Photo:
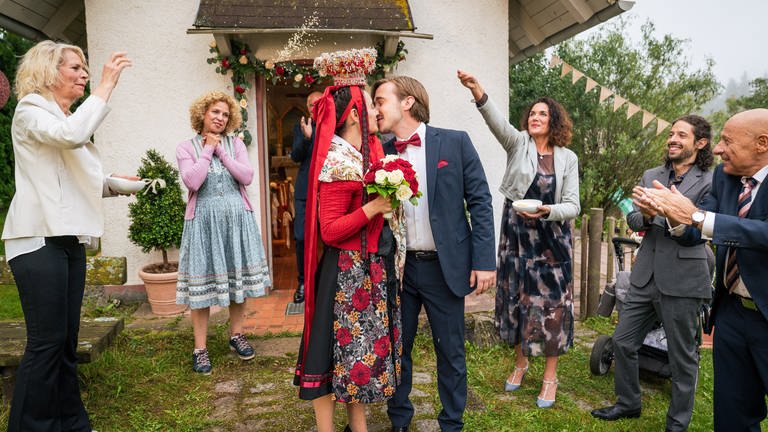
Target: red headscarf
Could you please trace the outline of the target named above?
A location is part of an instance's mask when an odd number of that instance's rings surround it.
[[[361,117],[360,126],[363,136],[368,135],[367,143],[363,142],[361,149],[363,156],[363,175],[367,171],[370,165],[370,160],[377,161],[384,156],[382,148],[377,136],[369,133],[366,105],[362,86],[328,86],[321,97],[314,106],[314,117],[316,122],[315,137],[313,152],[310,163],[306,207],[305,230],[305,261],[304,265],[305,283],[305,304],[303,342],[304,352],[307,353],[310,331],[314,315],[315,303],[315,275],[318,264],[317,250],[318,232],[318,206],[317,202],[318,184],[318,178],[327,156],[335,132],[339,126],[343,125],[352,108],[356,108]],[[336,121],[336,109],[333,94],[342,87],[349,87],[351,94],[351,99],[342,116]],[[365,243],[362,247],[364,254],[367,250]],[[301,368],[303,374],[304,363]]]

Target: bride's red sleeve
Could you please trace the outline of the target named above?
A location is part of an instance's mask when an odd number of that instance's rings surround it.
[[[358,181],[336,181],[334,182],[319,182],[319,188],[318,199],[319,219],[321,236],[324,242],[331,245],[336,245],[359,233],[368,224],[368,219],[361,207],[362,184]]]

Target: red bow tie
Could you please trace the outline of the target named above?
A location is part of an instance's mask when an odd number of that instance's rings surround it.
[[[418,134],[415,134],[408,139],[407,140],[401,141],[396,140],[394,143],[395,148],[399,154],[405,151],[408,145],[421,146],[421,140]]]

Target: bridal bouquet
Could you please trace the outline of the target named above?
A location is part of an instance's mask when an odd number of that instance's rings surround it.
[[[368,193],[376,193],[382,196],[389,197],[393,208],[397,208],[402,201],[408,200],[414,205],[418,204],[417,198],[422,197],[422,192],[418,190],[418,179],[415,171],[410,163],[396,155],[387,155],[379,161],[373,163],[364,178],[364,184]],[[390,218],[392,214],[385,214],[384,218]]]

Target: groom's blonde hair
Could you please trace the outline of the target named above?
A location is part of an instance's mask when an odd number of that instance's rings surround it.
[[[394,84],[397,90],[396,93],[399,100],[405,99],[406,97],[411,96],[414,98],[414,103],[409,112],[413,118],[424,123],[429,123],[430,114],[429,111],[429,97],[427,92],[423,85],[417,80],[411,77],[405,76],[397,76],[395,77],[381,79],[376,82],[373,87],[372,94],[375,94],[378,87],[388,82]]]

